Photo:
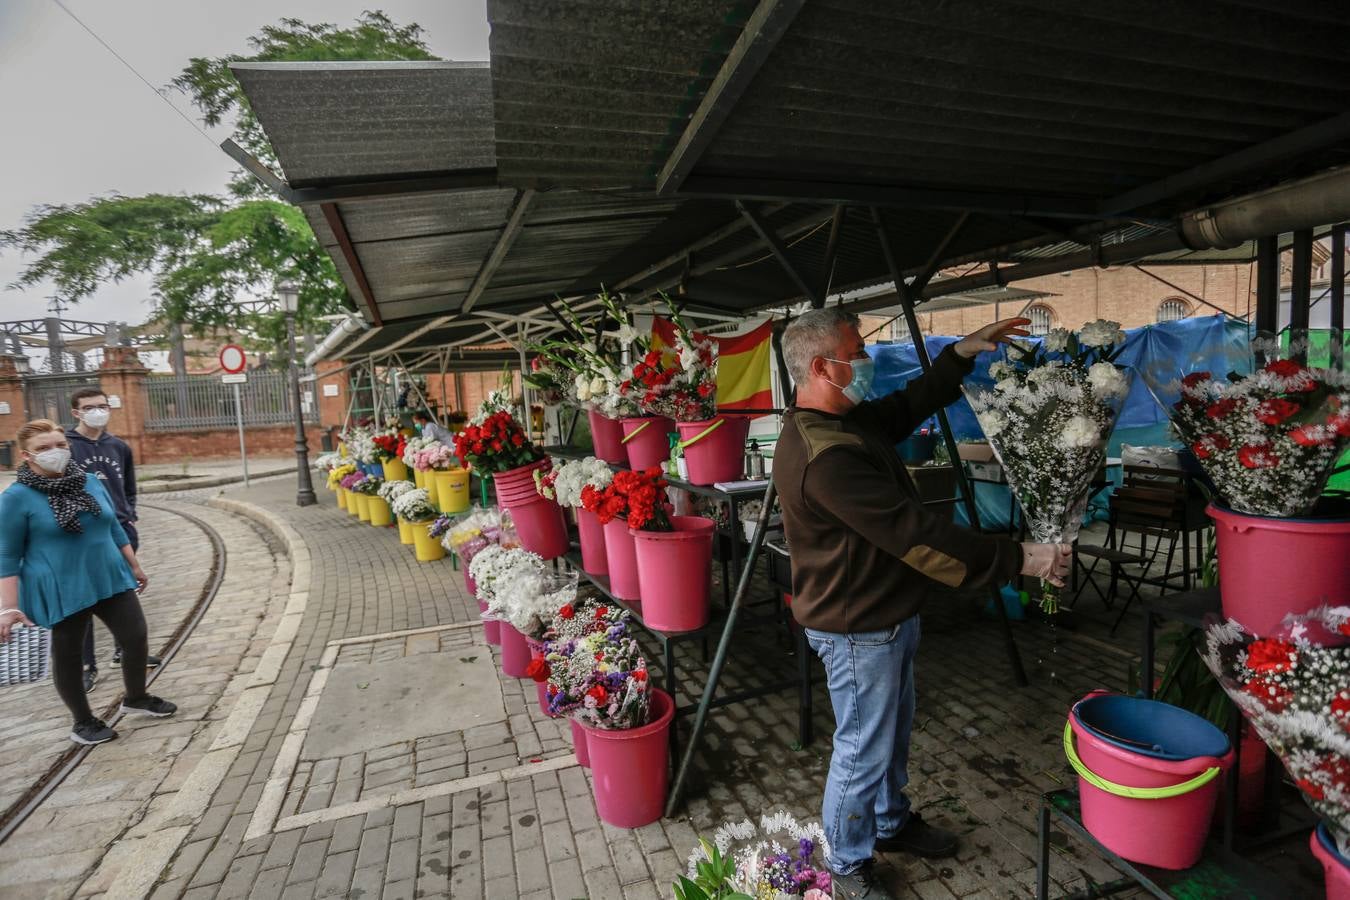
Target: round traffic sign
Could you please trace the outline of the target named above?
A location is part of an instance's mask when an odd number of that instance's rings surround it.
[[[243,348],[234,344],[227,344],[220,349],[219,356],[219,361],[222,369],[227,373],[233,374],[244,371],[246,364],[246,356]]]

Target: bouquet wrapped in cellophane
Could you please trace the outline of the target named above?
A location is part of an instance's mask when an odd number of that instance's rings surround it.
[[[1084,325],[1077,334],[1056,328],[1044,337],[1039,347],[1010,343],[1004,359],[991,365],[992,386],[972,384],[963,388],[1021,506],[1032,540],[1044,543],[1070,543],[1076,538],[1094,477],[1104,467],[1107,443],[1129,387],[1129,377],[1115,364],[1125,337],[1118,323],[1101,320]],[[1042,580],[1041,607],[1047,614],[1058,610],[1059,588]]]

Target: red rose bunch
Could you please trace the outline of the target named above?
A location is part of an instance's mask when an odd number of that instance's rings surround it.
[[[601,490],[589,485],[583,488],[581,498],[583,508],[596,514],[603,525],[617,518],[625,518],[631,528],[653,531],[670,531],[669,510],[665,495],[666,483],[658,466],[640,472],[618,471],[609,485]]]
[[[395,434],[383,434],[372,437],[376,450],[376,456],[382,461],[393,459],[401,459],[402,451],[405,447],[405,442],[401,435]]]
[[[718,354],[716,342],[690,331],[671,306],[672,317],[676,338],[674,348],[652,348],[634,364],[628,376],[619,386],[620,393],[635,403],[646,413],[668,417],[681,422],[705,421],[716,416],[716,366]]]
[[[455,451],[460,460],[480,472],[500,472],[521,467],[542,458],[543,454],[529,441],[522,427],[509,412],[503,411],[492,414],[479,425],[468,425],[455,437]]]
[[[1262,639],[1254,642],[1248,647],[1247,667],[1254,672],[1265,673],[1290,671],[1296,663],[1298,656],[1296,646],[1286,641],[1275,639]]]

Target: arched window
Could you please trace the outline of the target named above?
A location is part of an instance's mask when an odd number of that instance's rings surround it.
[[[1183,319],[1189,315],[1190,307],[1185,301],[1177,298],[1168,298],[1160,303],[1157,309],[1156,320],[1159,323]]]
[[[1036,305],[1029,308],[1026,313],[1026,317],[1032,321],[1029,330],[1032,335],[1046,335],[1053,327],[1053,313],[1050,308],[1042,305]]]

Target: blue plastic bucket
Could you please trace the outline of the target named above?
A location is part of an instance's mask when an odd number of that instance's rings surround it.
[[[1155,758],[1175,761],[1201,757],[1221,757],[1229,752],[1230,744],[1227,736],[1210,722],[1195,714],[1163,702],[1115,694],[1101,694],[1086,698],[1074,707],[1073,714],[1082,726],[1101,739],[1120,748]]]

